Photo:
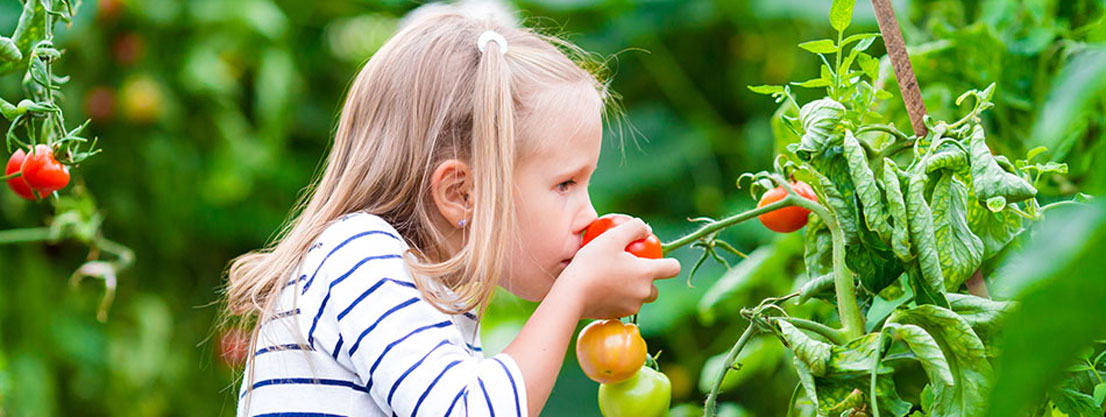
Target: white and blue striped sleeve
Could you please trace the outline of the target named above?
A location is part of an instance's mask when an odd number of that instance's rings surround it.
[[[322,302],[312,321],[308,339],[318,349],[329,352],[338,362],[352,366],[364,386],[381,409],[390,410],[394,416],[523,416],[527,414],[526,392],[521,372],[512,358],[504,353],[488,358],[474,356],[454,321],[421,297],[401,256],[404,249],[402,241],[386,223],[374,217],[382,228],[346,234],[359,237],[343,240],[322,264],[326,278],[304,288],[322,295]]]

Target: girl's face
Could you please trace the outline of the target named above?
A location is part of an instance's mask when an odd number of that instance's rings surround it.
[[[576,102],[585,106],[561,104],[544,109],[543,123],[529,130],[537,138],[528,138],[537,144],[518,164],[515,171],[515,204],[519,228],[518,241],[513,245],[506,272],[500,283],[504,288],[523,299],[539,302],[547,294],[555,280],[566,267],[580,246],[582,232],[597,216],[588,192],[588,185],[599,159],[602,136],[602,120],[596,104]],[[598,100],[598,95],[581,99],[589,101]]]

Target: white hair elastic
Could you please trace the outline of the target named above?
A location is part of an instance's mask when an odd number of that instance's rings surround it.
[[[503,54],[506,52],[508,44],[505,38],[497,32],[488,30],[482,33],[478,40],[478,48],[481,53],[485,52],[486,46],[489,41],[493,41],[499,44],[499,48]]]

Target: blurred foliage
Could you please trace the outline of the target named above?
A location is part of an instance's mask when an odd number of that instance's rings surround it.
[[[76,169],[73,184],[99,207],[105,234],[135,250],[135,266],[119,275],[118,292],[106,325],[95,320],[102,289],[87,284],[70,289],[67,277],[86,256],[87,247],[70,242],[0,246],[0,408],[12,416],[75,415],[233,415],[238,373],[219,359],[216,321],[223,268],[232,257],[258,247],[273,235],[325,154],[344,92],[359,67],[391,35],[402,16],[419,4],[403,1],[189,0],[85,0],[70,28],[56,31],[56,46],[66,49],[57,71],[72,76],[61,103],[70,120],[93,119],[86,135],[98,137],[104,152]],[[770,101],[745,87],[817,77],[818,59],[793,46],[801,41],[829,36],[829,0],[658,1],[526,0],[513,5],[534,23],[558,30],[587,50],[616,56],[613,88],[624,97],[625,117],[639,135],[610,126],[591,193],[599,212],[630,212],[648,220],[663,241],[694,229],[687,217],[719,217],[756,204],[732,185],[741,172],[768,169],[784,138],[774,133]],[[1042,180],[1041,200],[1106,190],[1106,164],[1102,164],[1106,63],[1100,52],[1106,37],[1102,0],[919,0],[894,2],[930,114],[946,119],[959,113],[952,103],[957,93],[996,82],[995,109],[984,117],[990,143],[1004,154],[1018,155],[1046,143],[1052,160],[1070,164],[1070,175]],[[729,347],[747,324],[736,310],[791,289],[803,270],[801,257],[768,257],[742,275],[707,262],[688,287],[686,275],[660,283],[661,297],[639,315],[643,332],[673,386],[674,415],[698,415],[703,367]],[[743,361],[758,364],[721,396],[723,416],[778,416],[798,384],[787,352],[767,339],[743,353]],[[586,379],[569,354],[545,415],[597,415],[596,384]],[[482,331],[489,355],[506,345],[534,307],[500,291]],[[53,214],[48,205],[29,204],[8,192],[0,193],[0,230],[48,225]],[[725,231],[722,237],[747,254],[762,246],[795,247],[794,236],[778,238],[753,221]],[[740,288],[704,309],[703,295],[719,279],[742,280]],[[11,33],[22,6],[12,0],[0,3],[0,32]],[[856,31],[877,31],[869,3],[860,0],[852,25]],[[0,97],[21,96],[19,78],[0,78]],[[829,303],[807,303],[803,317],[837,314]],[[896,126],[910,126],[897,97],[882,112],[896,116]],[[673,253],[688,269],[698,254],[683,248]],[[809,413],[814,409],[800,398],[797,409]],[[817,93],[799,90],[802,103]]]

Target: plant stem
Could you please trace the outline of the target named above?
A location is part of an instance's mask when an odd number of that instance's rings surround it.
[[[852,275],[845,264],[845,239],[838,223],[836,215],[819,204],[802,198],[796,198],[798,206],[805,208],[822,218],[832,235],[832,245],[834,278],[838,312],[842,323],[844,335],[848,341],[862,336],[864,331],[864,322],[859,310],[856,298],[854,282]]]
[[[14,178],[22,176],[22,172],[18,171],[11,174],[0,177],[0,181],[5,181]]]
[[[693,233],[680,238],[674,241],[662,244],[662,252],[666,254],[677,248],[687,245],[696,241],[702,237],[717,231],[760,215],[781,208],[793,205],[802,198],[789,195],[783,199],[756,209],[749,210],[705,225]]]
[[[750,321],[748,327],[728,353],[723,363],[724,366],[714,382],[712,389],[708,396],[704,405],[704,417],[711,417],[715,416],[717,398],[720,388],[725,376],[731,368],[738,355],[757,330],[754,322]]]
[[[875,124],[873,125],[867,125],[856,130],[856,135],[876,131],[890,134],[896,138],[896,142],[911,142],[911,138],[904,133],[893,127],[886,125]]]
[[[837,345],[843,345],[848,342],[842,330],[833,328],[815,321],[791,317],[782,317],[779,319],[787,321],[797,328],[810,331],[825,337],[831,342]]]
[[[14,244],[34,242],[45,241],[51,240],[51,232],[49,227],[40,227],[38,228],[24,228],[18,229],[0,230],[0,244]]]

